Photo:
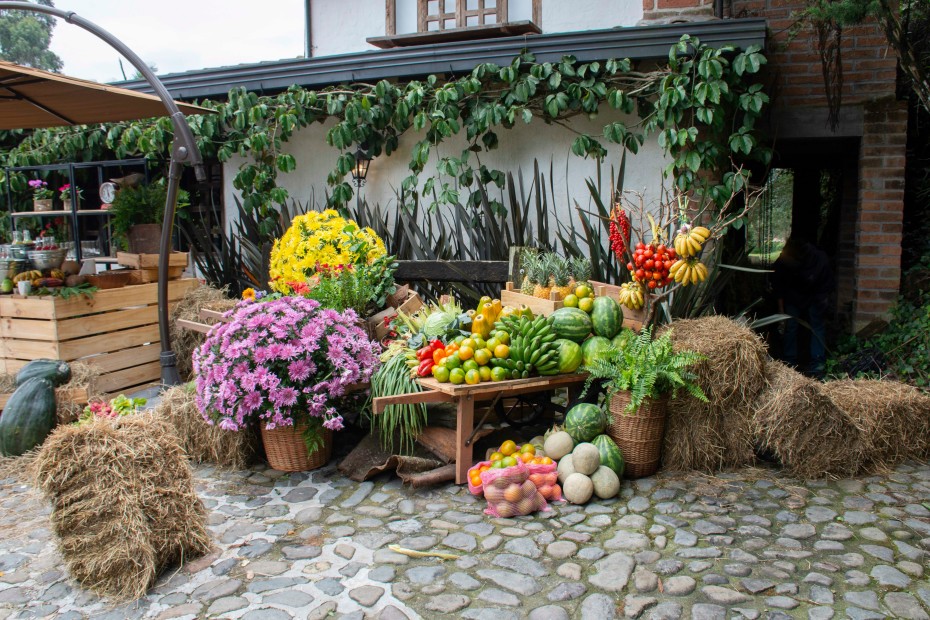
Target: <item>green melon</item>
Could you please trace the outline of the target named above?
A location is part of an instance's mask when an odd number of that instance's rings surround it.
[[[625,466],[623,456],[621,451],[614,441],[607,434],[600,434],[594,438],[591,442],[598,450],[600,454],[600,464],[609,468],[615,472],[618,477],[622,478]]]
[[[554,342],[558,347],[558,374],[563,374],[575,372],[581,365],[583,361],[583,355],[581,346],[575,342],[567,339],[559,339]]]
[[[594,336],[584,341],[581,347],[584,365],[589,366],[593,361],[602,357],[611,347],[611,341],[607,338],[599,336]]]
[[[0,456],[20,456],[43,443],[56,423],[56,401],[54,384],[47,379],[37,377],[26,380],[15,390],[7,402],[0,420]]]
[[[576,444],[583,442],[588,442],[599,435],[606,429],[607,419],[601,407],[588,403],[581,403],[576,405],[567,413],[563,429],[572,437]]]
[[[596,335],[608,338],[612,338],[620,331],[623,319],[623,315],[620,306],[612,297],[602,296],[595,299],[591,317],[593,330]]]
[[[580,343],[592,332],[592,321],[589,315],[585,312],[577,308],[569,307],[564,307],[557,310],[551,315],[552,327],[556,334],[560,338],[565,338]]]
[[[628,328],[623,328],[612,340],[612,345],[619,350],[623,350],[636,336],[636,333],[632,330]]]

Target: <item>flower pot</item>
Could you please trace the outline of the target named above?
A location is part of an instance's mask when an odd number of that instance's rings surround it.
[[[609,406],[610,418],[607,433],[621,450],[625,464],[625,476],[629,478],[639,478],[653,475],[659,468],[665,426],[668,397],[663,397],[657,400],[647,398],[636,412],[630,413],[625,411],[630,401],[630,392],[621,391],[611,397]]]
[[[72,199],[68,198],[70,199],[62,199],[62,209],[68,211],[72,210]]]
[[[138,254],[157,254],[159,250],[161,234],[161,226],[157,224],[140,224],[131,226],[129,233],[129,248],[130,252]]]
[[[53,199],[34,199],[33,206],[34,204],[34,211],[39,212],[53,211]]]
[[[272,468],[281,471],[307,471],[324,466],[330,459],[332,451],[332,431],[327,429],[323,428],[324,446],[310,454],[303,438],[303,432],[306,427],[305,422],[294,426],[279,426],[271,430],[267,430],[262,422],[260,428],[261,437],[268,461]]]

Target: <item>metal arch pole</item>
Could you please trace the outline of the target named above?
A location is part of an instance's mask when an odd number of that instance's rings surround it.
[[[160,244],[158,274],[158,304],[161,351],[160,359],[162,384],[168,386],[181,384],[181,380],[176,367],[177,358],[171,347],[169,332],[168,299],[168,258],[171,247],[171,234],[173,227],[182,167],[185,163],[193,165],[197,179],[202,182],[206,180],[202,158],[190,127],[165,86],[148,66],[128,47],[108,31],[70,11],[27,2],[9,1],[0,1],[0,10],[18,10],[51,15],[82,28],[101,39],[125,57],[143,76],[163,103],[173,124],[175,137],[173,142],[168,177],[167,195]]]

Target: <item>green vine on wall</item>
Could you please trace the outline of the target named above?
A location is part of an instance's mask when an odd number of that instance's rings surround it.
[[[299,163],[283,146],[299,129],[331,119],[336,122],[326,133],[326,142],[338,151],[328,179],[330,205],[344,206],[354,195],[348,180],[357,146],[364,144],[372,156],[390,156],[398,151],[401,137],[415,131],[418,140],[409,151],[409,175],[401,182],[407,196],[433,196],[432,205],[481,202],[479,184],[503,186],[505,174],[481,163],[481,153],[498,148],[500,131],[537,120],[563,126],[577,133],[570,150],[577,156],[602,159],[607,154],[605,143],[617,144],[634,153],[652,134],[671,159],[665,172],[682,190],[701,189],[720,202],[746,184],[747,171],[734,172],[733,162],[757,158],[767,163],[770,152],[759,145],[756,123],[769,99],[754,78],[766,61],[759,48],[709,47],[686,35],[670,50],[667,62],[648,71],[635,71],[630,59],[583,63],[568,55],[558,62],[537,62],[529,52],[516,57],[509,65],[480,64],[469,74],[443,83],[436,76],[406,83],[355,84],[314,91],[295,86],[275,96],[261,96],[235,87],[224,102],[200,102],[217,114],[188,117],[204,156],[226,162],[236,156],[245,158],[232,182],[246,208],[271,219],[290,196],[278,183],[278,174],[293,172]],[[37,130],[5,154],[5,166],[21,166],[91,158],[108,149],[118,158],[134,156],[164,158],[173,135],[167,118],[102,126]],[[567,120],[578,115],[596,116],[606,108],[624,113],[626,121],[614,120],[604,125],[600,136],[576,132]],[[464,132],[469,147],[455,155],[439,155],[439,145]],[[436,157],[438,175],[419,181],[429,158]]]

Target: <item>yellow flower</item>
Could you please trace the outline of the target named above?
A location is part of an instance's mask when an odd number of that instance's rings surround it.
[[[387,253],[384,243],[371,228],[361,228],[353,220],[342,218],[336,210],[329,209],[322,212],[312,211],[294,218],[290,227],[273,245],[269,272],[272,280],[270,284],[273,289],[286,294],[289,288],[286,282],[304,282],[316,273],[317,265],[328,265],[370,263]]]
[[[246,288],[242,293],[242,299],[245,300],[254,301],[256,296],[255,290],[252,288]]]

